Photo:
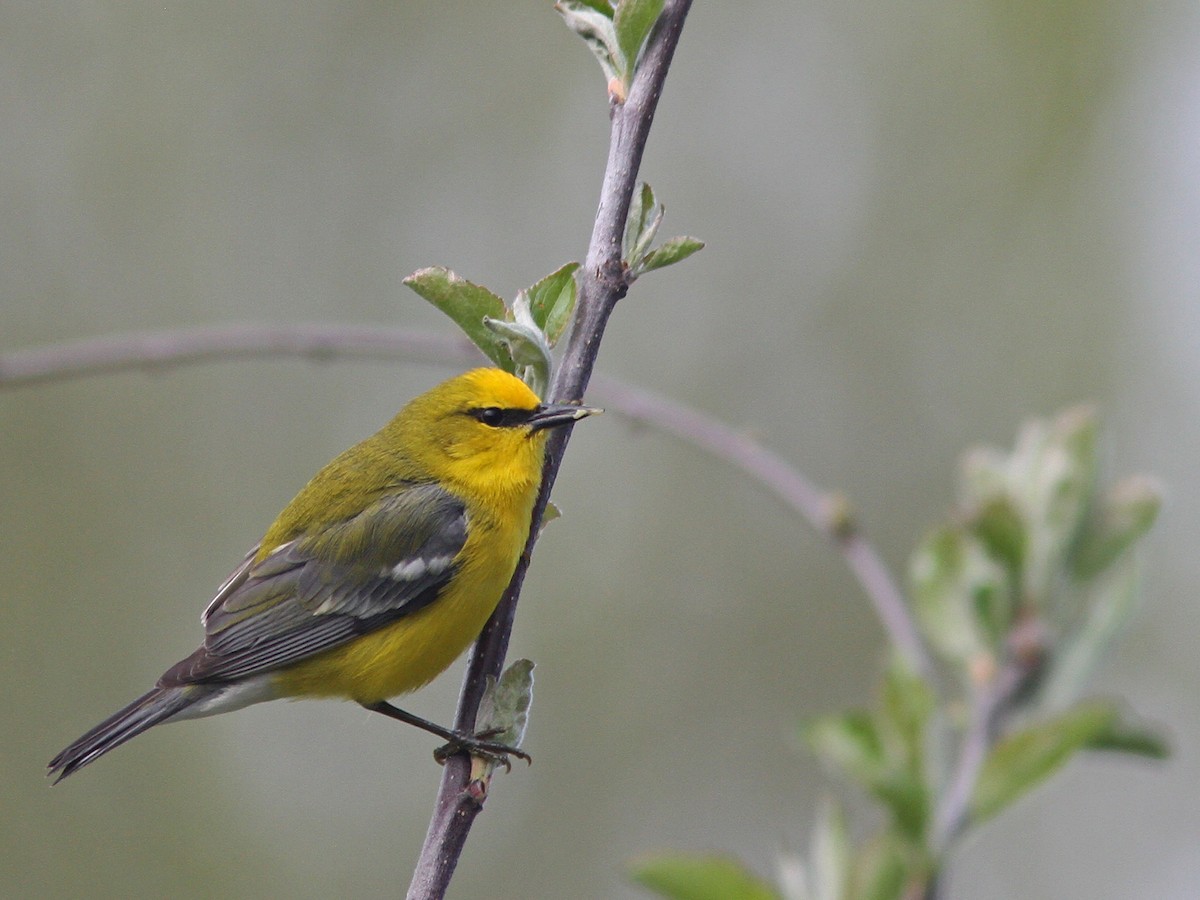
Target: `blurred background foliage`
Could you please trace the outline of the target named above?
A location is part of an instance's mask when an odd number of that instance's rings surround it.
[[[709,247],[688,263],[640,281],[615,313],[598,367],[752,430],[821,484],[846,491],[895,571],[954,500],[954,460],[979,441],[1007,447],[1019,421],[1089,399],[1102,411],[1108,472],[1153,471],[1167,486],[1167,503],[1144,562],[1144,607],[1094,685],[1168,727],[1174,754],[1165,765],[1089,756],[979,832],[951,870],[950,896],[1191,897],[1200,881],[1194,784],[1200,779],[1196,584],[1200,429],[1200,167],[1200,14],[1193,4],[926,2],[698,3],[689,18],[642,169],[668,208],[665,232],[702,236]],[[0,5],[0,198],[0,351],[124,330],[242,321],[328,321],[452,328],[401,283],[416,268],[441,263],[508,296],[585,250],[607,145],[605,103],[595,64],[546,3],[268,3],[185,5],[90,3]],[[426,737],[339,703],[276,704],[149,734],[53,792],[40,775],[53,752],[139,692],[199,640],[198,614],[222,578],[307,476],[450,370],[421,366],[269,360],[120,375],[0,393],[0,672],[5,683],[0,895],[395,897],[407,883],[439,777]],[[539,663],[529,747],[537,764],[500,779],[465,853],[451,896],[634,898],[625,861],[650,849],[723,849],[768,874],[780,849],[800,847],[830,782],[799,741],[799,720],[865,703],[879,674],[883,635],[839,557],[777,503],[718,462],[615,417],[575,435],[555,495],[566,516],[546,532],[525,590],[512,650]],[[452,673],[409,703],[414,712],[448,720],[459,683]]]

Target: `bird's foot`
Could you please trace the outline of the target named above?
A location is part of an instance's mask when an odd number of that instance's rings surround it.
[[[507,771],[511,771],[511,757],[522,759],[528,764],[532,764],[532,757],[527,753],[515,747],[491,740],[498,733],[500,729],[489,729],[474,735],[455,733],[450,742],[434,750],[434,758],[440,764],[444,764],[448,758],[461,752],[504,766]]]

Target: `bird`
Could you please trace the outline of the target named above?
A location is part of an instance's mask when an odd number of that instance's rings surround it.
[[[392,705],[389,700],[425,685],[450,665],[476,638],[500,600],[526,544],[541,477],[547,434],[601,410],[577,404],[543,403],[522,380],[497,368],[477,368],[452,378],[411,400],[386,426],[325,465],[287,505],[218,590],[202,616],[204,641],[194,653],[167,669],[153,688],[61,750],[48,764],[48,774],[58,782],[155,725],[218,714],[277,698],[338,697],[435,733],[459,748],[524,756],[520,751],[444,728]]]

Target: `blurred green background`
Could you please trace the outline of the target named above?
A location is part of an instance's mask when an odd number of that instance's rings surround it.
[[[1200,881],[1197,551],[1200,417],[1200,12],[1194,3],[780,0],[742,4],[699,1],[692,10],[642,169],[669,208],[664,234],[693,233],[709,243],[699,257],[639,282],[613,318],[598,367],[750,429],[821,484],[850,494],[888,561],[901,568],[921,531],[951,505],[954,461],[972,443],[1009,444],[1021,419],[1092,399],[1105,414],[1108,474],[1157,473],[1169,498],[1146,560],[1144,608],[1095,686],[1167,728],[1175,754],[1165,765],[1090,756],[977,835],[950,872],[953,897],[1194,898]],[[414,268],[441,263],[508,296],[586,249],[608,140],[600,69],[545,2],[137,3],[0,3],[0,351],[127,330],[239,322],[331,322],[450,329],[401,282]],[[0,716],[0,895],[7,897],[399,897],[407,884],[439,778],[429,737],[342,703],[274,704],[151,732],[53,791],[42,780],[43,765],[61,746],[142,691],[201,638],[197,616],[221,580],[310,473],[453,368],[429,365],[265,360],[208,365],[0,391]],[[753,483],[689,448],[610,416],[577,429],[555,497],[566,513],[539,544],[512,647],[539,664],[530,746],[537,763],[498,780],[451,889],[456,898],[634,898],[622,872],[629,857],[656,848],[731,850],[767,874],[779,849],[801,845],[828,780],[795,737],[800,718],[867,702],[881,659],[882,633],[838,555]],[[405,705],[422,715],[450,719],[461,667]]]

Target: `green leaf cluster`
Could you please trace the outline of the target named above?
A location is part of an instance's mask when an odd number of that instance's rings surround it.
[[[897,867],[891,863],[903,862],[900,868],[906,873],[927,868],[934,797],[928,763],[930,723],[937,701],[930,685],[896,656],[886,670],[876,707],[828,715],[811,720],[803,731],[808,744],[827,765],[869,792],[888,813],[887,840],[868,843],[853,858],[848,847],[844,850],[845,888],[837,897],[877,897],[879,879],[892,883],[885,873]],[[865,870],[877,873],[864,879]]]
[[[631,283],[644,273],[679,262],[703,248],[704,243],[690,236],[678,236],[668,240],[656,248],[652,246],[665,213],[665,207],[657,199],[650,185],[642,181],[634,192],[623,238],[622,253],[627,282]]]
[[[889,812],[897,831],[918,844],[924,839],[930,816],[930,797],[927,788],[926,735],[935,700],[932,691],[926,682],[909,671],[902,662],[894,661],[885,674],[878,706],[872,710],[857,710],[818,718],[810,722],[804,734],[811,748],[827,763],[864,787],[880,801]]]
[[[967,682],[977,682],[1014,654],[1024,654],[1036,671],[1036,706],[1046,712],[1062,712],[1081,697],[1088,677],[1135,607],[1137,582],[1136,557],[1132,550],[1153,524],[1162,501],[1159,489],[1150,479],[1134,475],[1103,491],[1097,480],[1097,421],[1093,409],[1082,407],[1066,411],[1053,420],[1026,423],[1011,453],[985,448],[967,453],[961,470],[958,507],[948,522],[930,532],[915,552],[909,570],[914,609],[926,639],[943,660]]]
[[[552,349],[569,325],[577,300],[576,272],[580,264],[572,261],[518,293],[511,307],[487,288],[466,280],[444,267],[422,268],[406,278],[405,284],[451,318],[495,365],[523,379],[540,398],[544,396],[552,375]]]
[[[1049,421],[1031,421],[1022,428],[1012,452],[977,448],[963,457],[956,509],[921,541],[910,562],[911,598],[922,634],[952,677],[945,685],[916,676],[893,663],[886,673],[880,702],[875,709],[826,716],[810,724],[805,734],[819,756],[873,796],[888,812],[888,824],[861,848],[845,850],[847,874],[840,897],[865,896],[855,885],[871,882],[876,897],[900,897],[912,883],[928,883],[944,865],[948,844],[959,832],[994,816],[1055,773],[1082,749],[1097,749],[1160,757],[1166,754],[1164,742],[1144,726],[1129,724],[1117,703],[1082,699],[1088,676],[1130,614],[1137,589],[1136,546],[1152,526],[1162,499],[1152,480],[1134,476],[1103,490],[1098,483],[1098,424],[1093,410],[1077,407]],[[968,738],[958,726],[966,709],[985,717],[983,758],[971,782],[961,825],[937,821]]]
[[[1088,678],[1133,611],[1138,586],[1137,547],[1155,521],[1162,493],[1153,480],[1136,475],[1103,489],[1098,478],[1098,423],[1091,408],[1079,408],[1023,425],[1013,450],[976,449],[963,456],[955,510],[921,540],[909,564],[911,604],[923,638],[938,660],[937,672],[918,674],[896,653],[885,670],[877,700],[871,707],[817,717],[804,727],[805,741],[824,763],[872,797],[884,811],[884,824],[862,842],[852,842],[841,810],[830,802],[818,816],[807,855],[786,856],[780,866],[781,892],[727,896],[776,896],[794,900],[890,900],[921,895],[938,880],[955,842],[965,831],[993,817],[1053,775],[1081,750],[1108,751],[1161,759],[1168,752],[1163,740],[1113,701],[1083,698]],[[710,857],[669,857],[670,880],[638,878],[668,898],[706,897],[699,884],[715,863]],[[755,880],[753,891],[770,887]]]

